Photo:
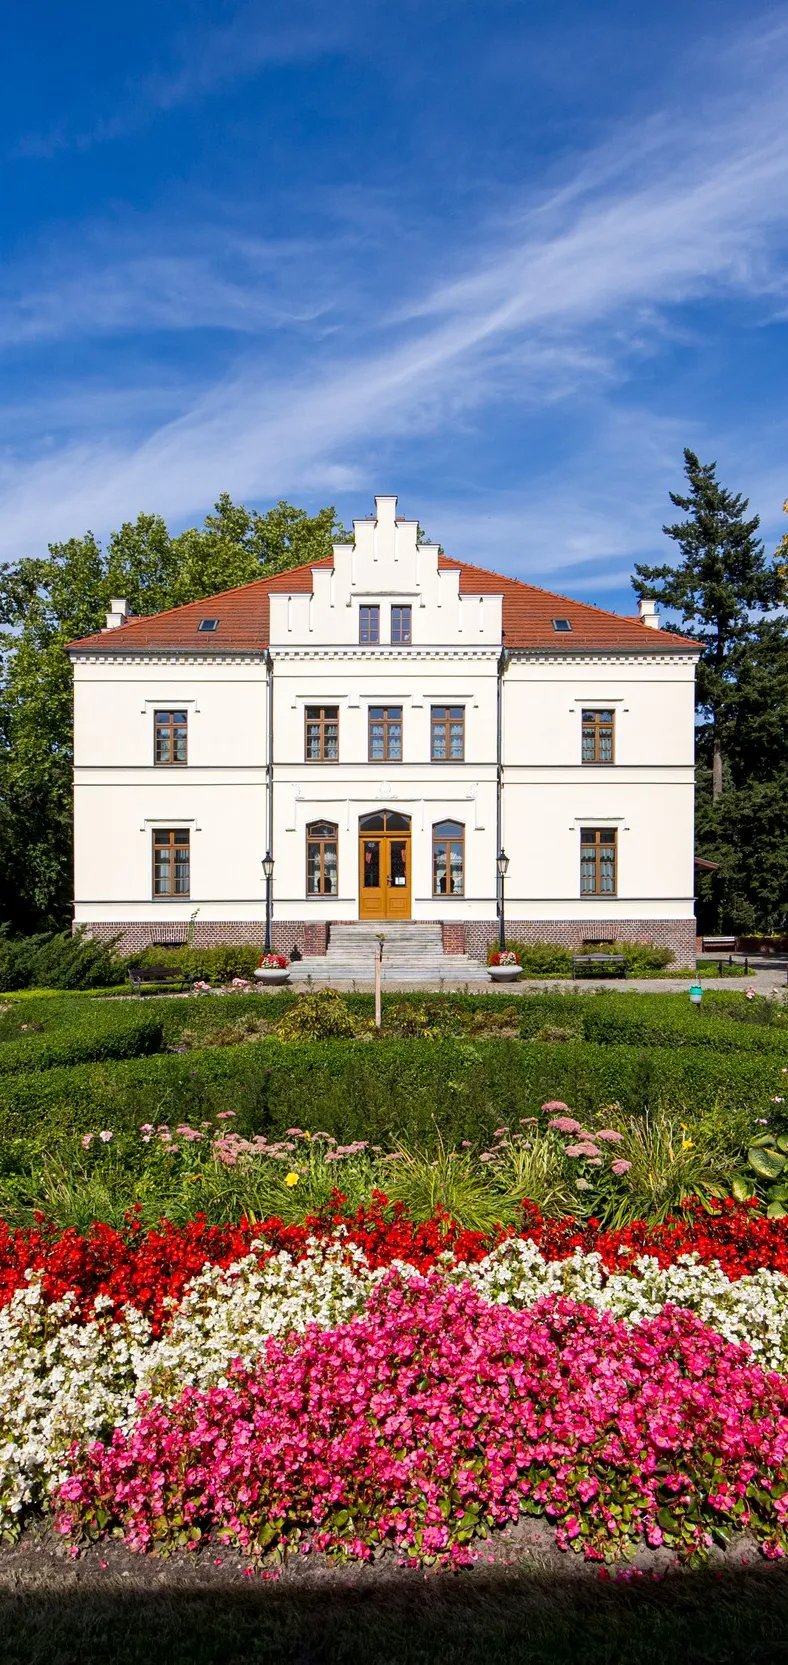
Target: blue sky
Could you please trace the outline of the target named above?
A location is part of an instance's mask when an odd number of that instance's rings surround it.
[[[215,0],[137,0],[134,8],[31,0],[6,16],[0,108],[0,558],[32,553],[91,526],[100,535],[141,510],[159,510],[175,529],[199,519],[221,490],[262,507],[282,496],[310,508],[333,500],[345,519],[368,512],[374,492],[391,492],[450,553],[630,612],[632,561],[663,557],[669,489],[680,487],[682,447],[688,443],[760,512],[769,546],[781,535],[788,478],[786,351],[788,213],[787,14],[726,0],[626,0],[404,0],[220,4]]]

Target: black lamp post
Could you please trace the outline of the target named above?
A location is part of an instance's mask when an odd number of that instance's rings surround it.
[[[509,864],[509,860],[502,847],[497,857],[497,868],[499,879],[499,946],[501,951],[505,951],[504,886],[504,880]]]
[[[265,909],[265,928],[264,951],[267,955],[271,953],[272,882],[274,859],[269,850],[262,861],[262,865],[266,884]]]

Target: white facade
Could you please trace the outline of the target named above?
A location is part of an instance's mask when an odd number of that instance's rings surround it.
[[[510,861],[505,886],[506,920],[512,936],[568,941],[634,934],[673,945],[685,964],[693,940],[694,650],[678,638],[440,558],[437,546],[417,544],[417,524],[396,519],[394,498],[377,498],[375,517],[354,522],[355,544],[336,546],[333,561],[141,621],[123,622],[123,604],[114,602],[111,627],[71,649],[75,681],[75,921],[105,935],[122,928],[133,947],[179,933],[195,913],[198,940],[260,940],[265,913],[264,853],[273,850],[273,934],[279,947],[321,938],[304,927],[375,916],[359,880],[365,869],[363,816],[389,809],[406,828],[407,884],[398,871],[381,906],[406,909],[395,916],[465,927],[470,951],[481,953],[497,927],[497,852],[502,842]],[[188,895],[154,895],[154,833],[188,832]],[[335,829],[336,885],[327,893],[308,893],[307,829],[319,821]],[[614,870],[606,869],[604,894],[584,893],[581,878],[581,829],[613,834]],[[434,884],[433,829],[445,821],[462,828],[454,894]],[[186,714],[187,763],[155,762],[155,713]],[[583,713],[613,713],[613,762],[583,761]],[[307,712],[337,710],[338,757],[307,759]],[[370,710],[401,712],[394,756],[370,761]],[[462,757],[434,759],[436,710],[461,711],[451,741]],[[410,609],[410,642],[392,643],[392,619],[392,609]],[[378,609],[379,641],[363,642],[362,608]],[[215,633],[199,631],[201,617],[219,617]],[[550,610],[573,629],[555,630]]]

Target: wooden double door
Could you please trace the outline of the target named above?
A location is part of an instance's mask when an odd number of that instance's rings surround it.
[[[396,812],[385,810],[359,818],[359,919],[394,920],[410,920],[411,914],[411,818]]]

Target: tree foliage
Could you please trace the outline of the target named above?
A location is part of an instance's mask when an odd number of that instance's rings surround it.
[[[687,518],[662,529],[678,545],[682,559],[677,565],[636,566],[633,586],[639,595],[659,600],[704,647],[697,671],[697,742],[696,841],[698,854],[719,864],[719,872],[705,874],[699,879],[698,912],[702,930],[777,931],[784,927],[788,905],[788,630],[785,611],[788,539],[770,559],[758,537],[759,517],[747,515],[748,500],[718,484],[715,464],[702,465],[691,450],[684,453],[688,492],[670,497]]]
[[[92,533],[50,546],[48,555],[25,557],[0,571],[0,917],[25,930],[65,924],[70,916],[72,855],[72,677],[64,644],[102,628],[111,596],[125,596],[135,614],[149,614],[329,556],[333,542],[346,541],[350,536],[329,505],[313,516],[283,501],[264,514],[236,504],[225,493],[202,525],[172,536],[161,516],[142,514],[113,533],[104,549]]]

